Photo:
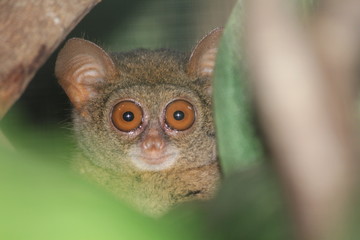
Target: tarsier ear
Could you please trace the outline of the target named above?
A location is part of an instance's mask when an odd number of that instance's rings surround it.
[[[57,58],[55,68],[55,74],[60,84],[68,96],[75,108],[79,110],[88,100],[97,94],[95,86],[109,78],[112,78],[116,73],[116,69],[113,61],[107,53],[95,44],[86,40],[77,38],[73,38],[68,41],[60,52]]]
[[[216,56],[218,48],[219,42],[223,32],[223,28],[217,28],[213,30],[201,40],[199,42],[195,47],[192,52],[189,59],[187,67],[187,73],[192,76],[203,77],[211,77],[215,66]]]

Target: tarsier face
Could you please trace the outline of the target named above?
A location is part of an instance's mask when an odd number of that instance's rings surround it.
[[[200,96],[189,88],[167,84],[157,84],[152,86],[137,85],[120,88],[111,92],[103,106],[99,107],[99,99],[93,106],[90,102],[86,109],[90,116],[83,118],[76,118],[75,127],[85,149],[90,149],[98,151],[89,151],[89,157],[97,164],[102,167],[124,171],[130,170],[149,171],[160,171],[174,168],[185,169],[199,166],[216,160],[214,132],[211,111],[211,101],[209,96]],[[198,139],[202,140],[194,143]]]
[[[216,153],[214,125],[212,117],[211,80],[218,44],[222,30],[216,29],[198,43],[190,55],[175,52],[168,50],[149,50],[141,49],[125,53],[108,54],[95,44],[82,39],[70,39],[59,53],[55,71],[60,83],[74,106],[73,121],[79,147],[83,156],[95,166],[112,173],[110,177],[97,176],[98,181],[106,185],[116,184],[114,179],[121,179],[115,188],[126,182],[122,176],[139,176],[134,180],[130,180],[128,186],[133,188],[138,196],[143,195],[147,198],[158,198],[165,205],[170,205],[195,193],[204,198],[213,192],[219,175]],[[89,175],[102,175],[95,172],[99,170],[88,170]],[[146,183],[142,191],[139,175]]]
[[[211,98],[205,93],[200,94],[187,86],[182,86],[167,83],[148,85],[138,84],[127,86],[121,86],[107,94],[100,94],[103,96],[90,101],[85,108],[87,113],[85,117],[79,116],[75,118],[75,127],[78,137],[81,141],[80,145],[92,160],[101,167],[123,171],[158,171],[172,169],[189,169],[216,161],[214,130],[211,107]]]

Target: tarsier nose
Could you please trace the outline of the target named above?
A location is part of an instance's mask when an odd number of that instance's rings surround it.
[[[165,142],[163,138],[158,131],[159,130],[151,129],[150,130],[147,134],[144,140],[143,139],[142,147],[144,151],[151,152],[161,151],[163,150],[165,146]]]

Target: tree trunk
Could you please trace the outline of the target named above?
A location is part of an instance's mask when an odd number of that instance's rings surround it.
[[[66,0],[61,1],[53,0],[1,0],[0,4],[0,60],[1,64],[0,69],[0,119],[5,115],[8,110],[21,95],[39,68],[47,59],[59,44],[76,25],[100,0],[80,0],[76,1]]]

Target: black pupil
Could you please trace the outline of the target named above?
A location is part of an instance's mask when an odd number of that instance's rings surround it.
[[[131,112],[125,112],[123,115],[123,119],[128,122],[132,121],[134,118],[134,114]]]
[[[177,112],[174,112],[173,116],[175,120],[179,120],[177,121],[183,120],[185,116],[184,112],[180,111],[175,111]]]

